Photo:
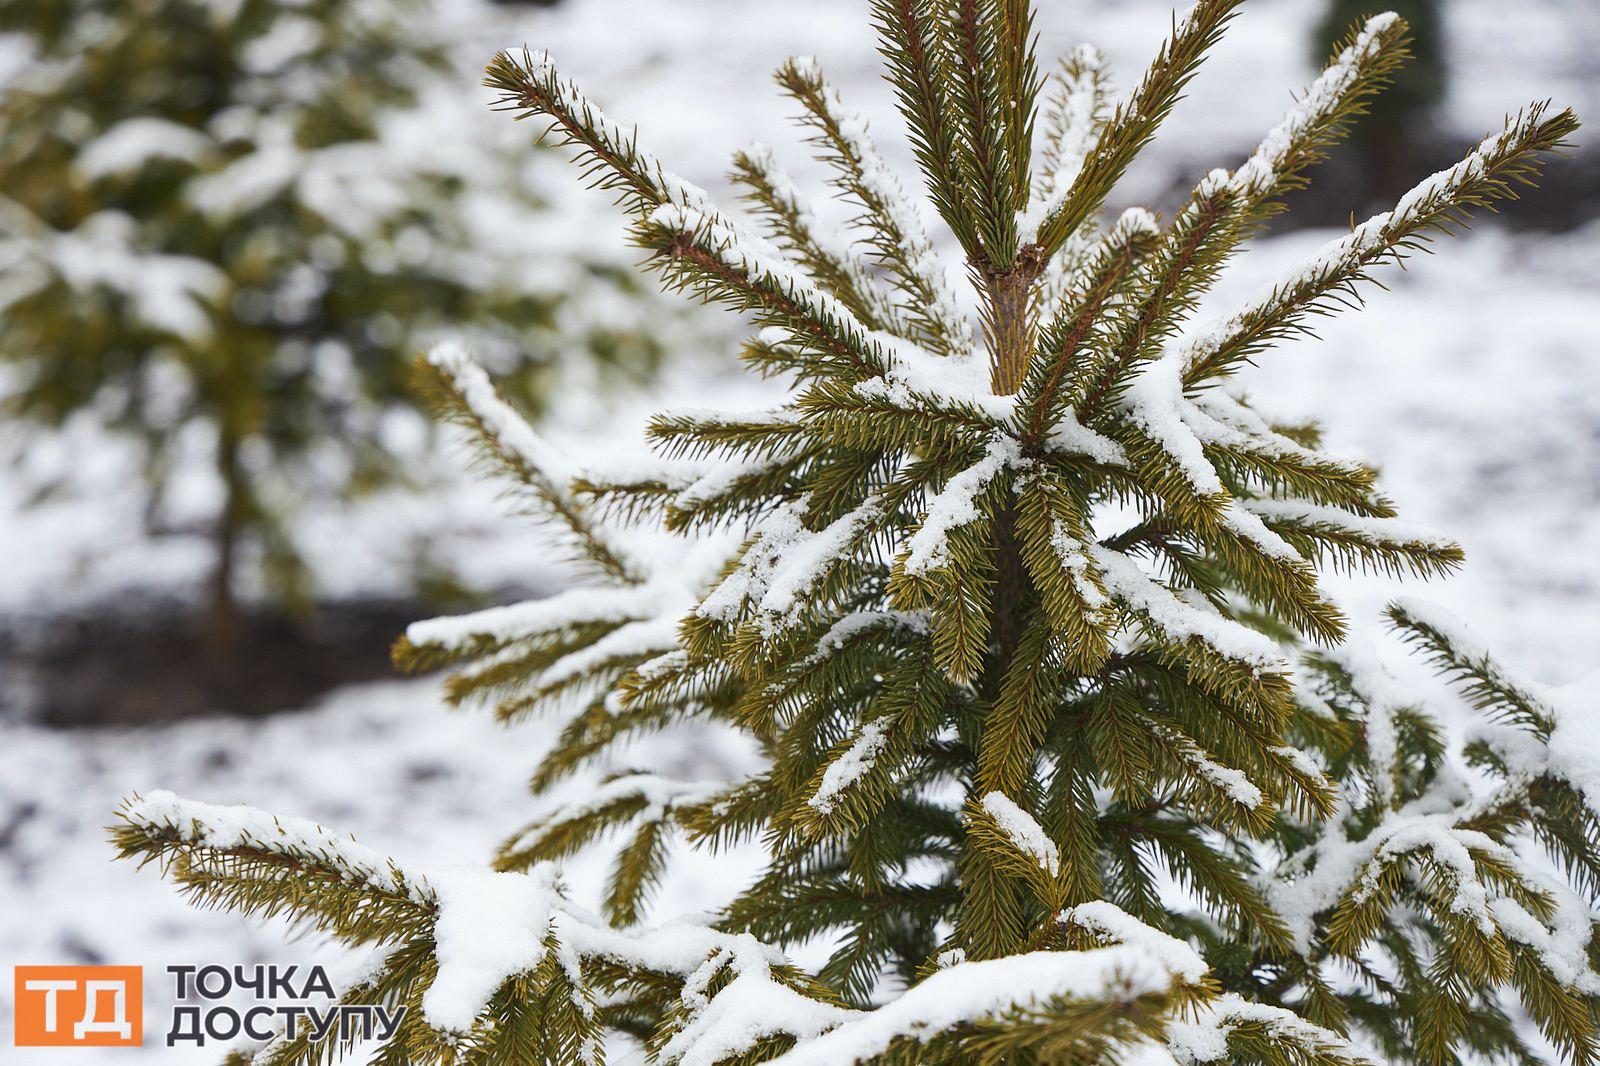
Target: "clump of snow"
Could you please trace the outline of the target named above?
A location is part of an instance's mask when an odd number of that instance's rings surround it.
[[[759,604],[760,610],[770,615],[785,615],[792,611],[804,595],[813,589],[826,572],[857,548],[864,532],[874,528],[883,511],[882,502],[871,496],[866,502],[842,516],[817,533],[798,539],[788,549],[775,567]]]
[[[495,992],[508,977],[536,969],[544,960],[557,895],[554,868],[542,865],[530,873],[505,873],[479,868],[459,868],[431,871],[429,879],[440,907],[434,926],[438,974],[422,997],[422,1011],[430,1026],[446,1032],[468,1032]]]
[[[1077,952],[1041,951],[982,961],[963,961],[939,970],[889,1003],[843,1023],[814,1039],[806,1040],[771,1061],[774,1066],[846,1066],[879,1056],[900,1040],[921,1040],[1010,1010],[1040,1007],[1056,998],[1093,1001],[1165,992],[1179,982],[1188,982],[1192,973],[1204,974],[1205,964],[1185,945],[1167,938],[1176,948],[1151,949],[1154,940]]]
[[[151,159],[164,158],[192,162],[203,157],[212,147],[211,139],[199,131],[172,121],[155,117],[139,117],[125,120],[115,125],[84,146],[75,159],[74,165],[90,178],[135,171]]]
[[[862,610],[849,613],[840,618],[817,642],[814,649],[800,665],[812,665],[841,648],[856,635],[870,629],[882,627],[901,627],[919,633],[926,632],[931,622],[931,612],[921,610],[909,612],[897,611]]]
[[[1223,765],[1211,758],[1201,749],[1174,731],[1163,728],[1159,731],[1173,742],[1179,756],[1202,778],[1234,802],[1247,809],[1256,810],[1265,799],[1261,789],[1241,770]]]
[[[948,538],[951,532],[980,518],[977,499],[1005,469],[1021,461],[1020,451],[1014,439],[1002,433],[990,439],[983,457],[971,466],[950,478],[942,488],[928,500],[926,513],[919,527],[906,542],[907,554],[904,564],[905,573],[919,575],[938,569],[948,560]]]
[[[1035,819],[1002,792],[990,792],[982,798],[981,803],[984,810],[993,818],[1016,848],[1036,861],[1044,872],[1053,877],[1059,872],[1061,858],[1059,848]]]
[[[1266,526],[1259,515],[1236,499],[1230,499],[1220,512],[1220,520],[1226,528],[1270,557],[1297,565],[1303,564],[1304,560],[1290,544]]]
[[[1080,926],[1108,941],[1135,948],[1158,960],[1163,969],[1185,984],[1198,984],[1209,969],[1203,958],[1187,943],[1152,927],[1127,913],[1113,903],[1101,900],[1079,904],[1061,913],[1060,920]]]
[[[864,724],[849,747],[829,765],[815,793],[808,801],[809,806],[825,815],[832,812],[841,794],[869,772],[888,741],[888,722],[880,718]]]
[[[1126,453],[1120,444],[1108,437],[1083,425],[1077,418],[1074,410],[1066,408],[1051,428],[1044,443],[1054,451],[1069,454],[1083,455],[1105,465],[1124,465],[1127,461]]]
[[[1245,1024],[1263,1026],[1269,1035],[1304,1047],[1313,1048],[1335,1060],[1354,1064],[1370,1062],[1368,1058],[1348,1040],[1334,1032],[1312,1024],[1291,1011],[1247,1000],[1235,993],[1227,993],[1198,1008],[1194,1020],[1178,1020],[1168,1024],[1167,1046],[1179,1066],[1198,1066],[1203,1063],[1226,1062],[1229,1057],[1227,1038],[1231,1032]]]
[[[1214,467],[1204,454],[1202,443],[1185,423],[1183,413],[1186,402],[1183,396],[1182,363],[1170,353],[1147,364],[1128,386],[1122,398],[1122,404],[1130,420],[1165,453],[1198,496],[1221,496],[1225,489]]]
[[[660,1059],[678,1066],[713,1066],[752,1048],[764,1038],[787,1034],[798,1038],[801,1047],[817,1036],[860,1015],[856,1012],[819,1002],[774,979],[768,958],[762,955],[752,937],[731,938],[689,975],[680,998],[692,1011],[689,1021],[662,1046]],[[705,995],[705,987],[724,968],[733,970],[733,978],[715,997]]]
[[[1594,907],[1564,886],[1551,883],[1539,886],[1556,899],[1556,912],[1552,928],[1548,928],[1513,899],[1503,897],[1491,900],[1489,908],[1499,928],[1508,939],[1527,946],[1536,952],[1542,965],[1562,984],[1587,996],[1600,995],[1600,975],[1593,969],[1587,950],[1592,938],[1595,919]]]
[[[1096,577],[1098,571],[1094,568],[1088,553],[1089,547],[1084,541],[1074,535],[1062,523],[1057,523],[1052,530],[1051,543],[1057,557],[1079,598],[1091,610],[1098,610],[1108,604],[1108,599]]]

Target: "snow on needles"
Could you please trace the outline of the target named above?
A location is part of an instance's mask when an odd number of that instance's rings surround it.
[[[877,757],[887,745],[887,722],[881,719],[866,723],[848,748],[829,765],[816,791],[808,802],[812,808],[824,814],[832,811],[842,793],[871,770]]]
[[[875,1058],[901,1040],[923,1040],[1013,1009],[1042,1009],[1053,1000],[1112,1001],[1171,991],[1175,985],[1195,983],[1207,972],[1205,962],[1185,943],[1146,927],[1104,902],[1073,909],[1069,916],[1103,923],[1101,928],[1125,942],[1086,951],[1039,951],[990,960],[961,962],[936,972],[886,1005],[849,1020],[771,1060],[773,1066],[842,1066]]]
[[[1455,656],[1512,693],[1537,713],[1548,733],[1542,737],[1538,728],[1522,724],[1480,723],[1473,726],[1465,739],[1481,742],[1494,752],[1512,774],[1526,780],[1547,774],[1566,782],[1580,794],[1589,808],[1600,816],[1600,713],[1594,694],[1600,690],[1600,673],[1593,673],[1565,687],[1550,686],[1518,675],[1497,661],[1481,637],[1442,607],[1414,597],[1402,597],[1393,606],[1409,618],[1428,627],[1445,640]]]
[[[1019,851],[1035,860],[1044,871],[1053,877],[1059,872],[1061,858],[1059,848],[1034,818],[1003,793],[990,791],[981,801],[984,809],[996,822]]]
[[[464,868],[433,871],[429,876],[440,909],[434,927],[438,973],[422,998],[422,1010],[431,1027],[449,1032],[468,1032],[495,992],[508,977],[535,969],[545,958],[556,904],[554,867],[542,866],[529,873],[502,873],[480,868]],[[562,965],[575,974],[579,960],[566,948]]]
[[[558,494],[567,496],[575,472],[567,458],[543,439],[520,414],[500,397],[488,375],[462,344],[448,341],[437,345],[427,353],[428,362],[446,376],[474,416],[481,421],[497,441],[513,451],[529,467],[543,476]]]
[[[1278,668],[1285,663],[1280,647],[1263,634],[1221,615],[1186,602],[1144,572],[1133,558],[1117,551],[1090,543],[1088,553],[1101,570],[1102,580],[1108,592],[1168,638],[1179,641],[1198,640],[1220,654],[1253,667]]]
[[[315,855],[346,872],[354,880],[384,892],[401,893],[421,902],[429,901],[426,890],[409,881],[388,857],[345,836],[340,836],[307,819],[279,816],[248,806],[220,806],[187,800],[163,789],[130,798],[120,813],[131,824],[156,833],[170,832],[189,844],[222,851],[250,848],[286,855]]]
[[[1020,450],[1015,440],[1007,435],[998,435],[990,440],[982,459],[951,478],[942,489],[928,500],[926,515],[918,529],[907,541],[907,555],[904,567],[907,574],[925,574],[942,566],[948,556],[948,537],[952,531],[977,519],[980,514],[976,500],[1007,467],[1021,460]]]
[[[1361,76],[1390,40],[1389,34],[1399,20],[1397,13],[1385,12],[1368,19],[1354,41],[1324,70],[1279,124],[1271,130],[1235,176],[1235,184],[1257,194],[1268,190],[1291,149],[1303,140],[1306,131],[1334,115],[1359,83]]]

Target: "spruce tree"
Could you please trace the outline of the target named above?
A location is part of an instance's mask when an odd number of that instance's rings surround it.
[[[2,408],[8,422],[55,425],[85,411],[137,444],[149,485],[149,525],[166,529],[165,489],[186,455],[209,452],[221,499],[209,532],[214,548],[211,631],[227,646],[241,575],[291,607],[310,591],[290,520],[297,503],[326,501],[406,480],[408,457],[394,453],[392,408],[412,400],[411,355],[446,323],[470,334],[523,402],[543,402],[565,362],[595,357],[640,370],[655,359],[660,343],[627,314],[636,286],[617,256],[529,262],[531,238],[547,243],[569,228],[528,177],[527,162],[491,147],[465,155],[415,110],[454,69],[422,3],[387,5],[348,0],[138,0],[10,0],[0,8],[0,32],[19,33],[33,51],[32,62],[0,91],[0,361],[17,369]]]
[[[308,823],[155,795],[130,798],[114,835],[124,855],[158,863],[200,903],[281,916],[379,954],[346,1000],[406,1004],[406,1020],[377,1062],[599,1062],[609,1033],[636,1037],[656,1063],[1256,1063],[1283,1066],[1538,1060],[1516,1025],[1519,1009],[1574,1064],[1600,1054],[1593,901],[1600,884],[1600,781],[1585,702],[1514,675],[1463,627],[1420,603],[1396,602],[1388,617],[1483,713],[1462,743],[1439,710],[1388,672],[1319,586],[1330,570],[1436,576],[1461,562],[1456,543],[1398,519],[1368,468],[1323,452],[1315,425],[1274,423],[1236,389],[1244,365],[1359,296],[1379,272],[1527,182],[1577,128],[1573,116],[1538,104],[1213,327],[1181,330],[1203,291],[1388,79],[1405,54],[1405,25],[1390,14],[1356,25],[1284,120],[1237,169],[1212,171],[1167,222],[1139,209],[1102,223],[1099,209],[1234,15],[1235,0],[1199,0],[1128,95],[1115,103],[1099,53],[1083,47],[1047,74],[1035,62],[1030,8],[1012,0],[874,0],[875,27],[933,206],[959,243],[979,312],[974,329],[911,198],[813,60],[791,60],[777,75],[857,213],[859,247],[817,227],[812,205],[761,147],[734,159],[757,221],[738,220],[671,172],[536,53],[500,54],[487,71],[507,110],[543,119],[635,216],[634,238],[668,285],[749,314],[759,329],[742,350],[753,370],[791,383],[788,401],[768,411],[664,413],[651,423],[655,460],[581,467],[543,443],[460,345],[440,346],[427,359],[440,400],[500,472],[543,508],[594,581],[556,597],[411,626],[396,655],[412,670],[455,664],[450,699],[491,701],[506,721],[555,711],[561,734],[532,779],[540,794],[639,736],[694,720],[741,730],[760,746],[764,768],[741,781],[685,782],[631,772],[541,809],[482,873],[405,866]],[[677,839],[711,851],[759,837],[768,866],[710,921],[650,925],[647,906]],[[622,841],[599,915],[569,899],[556,874],[562,860],[612,833]],[[342,1048],[300,1034],[247,1058],[277,1065],[322,1062]],[[642,558],[618,532],[630,523],[658,524],[686,539],[671,559]],[[782,948],[832,936],[833,955],[814,973],[791,964]]]

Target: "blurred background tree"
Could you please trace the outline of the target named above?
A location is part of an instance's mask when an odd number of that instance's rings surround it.
[[[658,306],[631,281],[625,260],[596,258],[584,248],[603,244],[540,189],[536,169],[472,135],[473,124],[419,109],[435,79],[457,77],[422,5],[362,0],[9,0],[0,7],[0,32],[23,33],[33,48],[32,62],[0,94],[0,364],[5,366],[4,416],[27,425],[56,426],[83,412],[138,443],[148,487],[147,526],[163,529],[174,472],[199,453],[215,475],[206,628],[214,665],[230,663],[240,640],[242,587],[291,613],[307,608],[314,591],[289,521],[298,507],[405,482],[409,360],[437,328],[465,329],[535,409],[565,382],[593,380],[595,364],[634,375],[655,366],[661,341],[639,326]]]
[[[1410,26],[1412,58],[1397,71],[1392,86],[1372,102],[1370,115],[1358,123],[1351,136],[1348,150],[1358,154],[1365,200],[1389,201],[1401,194],[1418,178],[1417,167],[1426,154],[1425,143],[1435,135],[1434,123],[1448,85],[1441,0],[1328,0],[1325,12],[1315,28],[1311,59],[1319,63],[1333,48],[1350,24],[1384,10],[1393,10]]]

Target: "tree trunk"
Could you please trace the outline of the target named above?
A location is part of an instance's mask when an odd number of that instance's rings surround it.
[[[214,550],[213,567],[208,584],[209,600],[206,621],[206,641],[214,667],[226,669],[233,663],[239,651],[241,622],[234,586],[237,550],[245,504],[245,494],[239,463],[239,439],[229,426],[220,428],[217,456],[217,469],[224,486],[224,502],[213,533]]]

